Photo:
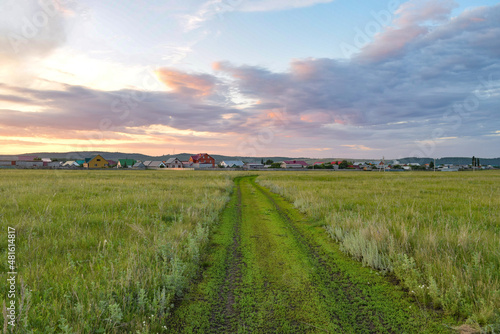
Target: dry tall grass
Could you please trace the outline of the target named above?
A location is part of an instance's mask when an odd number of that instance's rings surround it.
[[[500,173],[496,171],[469,173],[374,173],[313,172],[301,173],[262,173],[258,179],[261,184],[286,197],[299,209],[313,218],[324,222],[326,230],[340,244],[342,249],[367,265],[379,270],[393,272],[413,294],[423,302],[442,308],[447,312],[465,318],[470,322],[500,327]]]
[[[24,282],[18,284],[18,300],[24,299],[30,310],[18,313],[17,326],[18,333],[111,333],[160,331],[164,319],[172,308],[175,297],[182,297],[184,290],[199,268],[199,260],[211,229],[218,220],[218,216],[229,197],[233,176],[226,173],[212,172],[207,173],[159,171],[40,171],[0,170],[0,193],[1,197],[0,216],[4,237],[0,238],[1,254],[0,269],[7,272],[7,226],[15,227],[17,234],[17,260],[19,276]],[[0,289],[7,292],[6,281],[1,280]]]

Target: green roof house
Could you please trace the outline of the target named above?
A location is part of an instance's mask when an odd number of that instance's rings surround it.
[[[132,159],[119,159],[118,161],[117,168],[132,168],[136,162],[136,160]]]

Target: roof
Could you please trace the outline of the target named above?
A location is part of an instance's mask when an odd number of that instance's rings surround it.
[[[18,156],[18,161],[33,161],[38,158],[36,157],[38,156]]]
[[[181,162],[180,161],[178,158],[170,158],[164,162],[167,164],[175,163],[177,161]]]
[[[193,155],[190,157],[194,160],[200,159],[203,155],[208,155],[209,157],[208,153],[199,153],[195,155]]]
[[[234,165],[238,166],[242,166],[245,164],[241,161],[224,161],[221,163],[223,163],[229,166],[233,166]]]
[[[162,165],[164,165],[163,161],[150,161],[148,165],[146,166],[151,167],[158,167]]]
[[[81,165],[86,162],[85,161],[85,160],[76,160],[75,162],[80,165]]]
[[[133,166],[134,165],[136,161],[133,159],[118,159],[119,163],[122,165],[129,165]]]
[[[308,166],[308,165],[305,161],[301,161],[293,160],[291,161],[282,161],[286,164],[296,164],[304,166]]]

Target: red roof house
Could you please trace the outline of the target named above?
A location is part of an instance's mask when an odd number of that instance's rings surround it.
[[[200,153],[190,157],[189,162],[195,164],[211,164],[213,168],[214,166],[215,168],[215,159],[206,153]]]

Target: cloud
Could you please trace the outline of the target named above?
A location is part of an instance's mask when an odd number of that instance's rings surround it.
[[[214,93],[215,88],[217,81],[216,77],[206,74],[188,74],[177,70],[166,68],[162,68],[155,71],[159,79],[171,90],[184,96],[193,96],[197,97],[210,95]]]
[[[4,1],[2,8],[2,20],[0,24],[0,58],[13,60],[34,57],[44,57],[52,51],[65,43],[69,27],[69,22],[79,19],[75,14],[75,2],[52,0],[37,0],[15,1],[11,0],[9,1]]]
[[[173,92],[145,91],[129,89],[114,91],[102,91],[80,86],[62,85],[63,89],[33,89],[4,85],[0,86],[3,91],[7,92],[6,96],[15,95],[19,101],[30,106],[29,112],[12,109],[0,109],[0,126],[24,129],[45,129],[49,132],[74,130],[83,131],[101,131],[105,133],[135,133],[137,128],[158,125],[169,126],[175,129],[215,132],[221,132],[236,128],[245,122],[240,116],[241,111],[228,107],[205,104],[193,98],[190,94],[186,95],[185,90],[198,92],[198,90],[180,85],[182,89]],[[225,120],[226,114],[233,116]]]
[[[313,6],[313,5],[332,2],[335,0],[256,0],[252,1],[240,0],[210,0],[203,3],[199,8],[196,13],[182,16],[184,22],[184,26],[187,31],[190,31],[201,27],[204,23],[224,14],[231,12],[253,12],[274,11]]]
[[[452,10],[458,6],[455,1],[451,0],[411,0],[402,4],[395,12],[397,16],[393,21],[391,26],[386,27],[384,31],[374,37],[374,41],[363,48],[358,56],[360,60],[378,61],[401,54],[406,46],[419,37],[428,33],[430,28],[427,24],[431,23],[435,24],[440,23],[446,23],[449,19]]]
[[[309,7],[318,4],[330,3],[334,1],[334,0],[277,0],[266,0],[244,1],[239,0],[242,4],[241,5],[240,11],[247,11],[251,12],[256,11],[272,11],[290,9],[294,8]]]
[[[352,150],[361,151],[366,151],[381,150],[379,149],[372,148],[362,145],[341,145],[342,147],[346,147],[352,149]]]
[[[36,135],[78,132],[101,134],[104,140],[119,140],[116,136],[126,138],[149,138],[153,140],[185,141],[186,136],[201,138],[225,138],[215,143],[225,150],[232,150],[233,154],[251,152],[256,154],[311,151],[311,147],[332,147],[345,154],[383,154],[388,149],[393,156],[409,156],[418,145],[430,147],[427,151],[435,152],[438,148],[454,154],[453,145],[461,145],[465,149],[477,148],[477,156],[498,142],[500,91],[500,46],[497,39],[500,34],[500,5],[470,9],[453,18],[445,18],[453,3],[444,1],[438,8],[427,2],[412,15],[407,14],[409,4],[399,12],[400,26],[390,27],[359,56],[346,60],[308,58],[292,60],[288,71],[274,72],[264,67],[244,65],[240,67],[224,60],[213,64],[214,73],[189,73],[170,68],[159,68],[157,76],[170,90],[142,90],[135,88],[104,90],[71,84],[29,88],[19,85],[0,85],[0,99],[3,107],[0,111],[0,127],[10,129],[8,133],[32,131]],[[430,21],[434,24],[432,28],[424,24]],[[390,40],[392,36],[393,49],[389,48]]]
[[[288,124],[280,133],[301,138],[329,138],[337,140],[362,139],[368,142],[388,142],[386,147],[395,146],[385,137],[394,137],[401,143],[401,147],[410,147],[418,138],[431,138],[475,136],[480,133],[490,133],[498,128],[499,123],[496,105],[500,104],[500,70],[497,38],[500,25],[500,5],[469,10],[455,18],[449,19],[431,29],[415,27],[416,32],[410,34],[411,25],[387,34],[395,37],[402,33],[401,42],[396,38],[391,42],[396,42],[398,52],[385,53],[383,58],[373,54],[365,54],[365,60],[358,57],[347,61],[312,58],[292,61],[289,72],[275,73],[261,67],[245,66],[235,66],[226,62],[214,63],[214,69],[230,76],[239,91],[246,96],[260,100],[260,104],[252,107],[276,105],[286,108]],[[404,20],[413,24],[431,19],[441,21],[452,6],[446,1],[441,10],[426,11],[424,6],[421,14]],[[374,50],[387,49],[388,40],[380,38],[373,42]],[[358,144],[355,148],[372,147],[366,144]],[[374,58],[378,61],[367,62],[366,58]]]
[[[399,17],[394,20],[394,24],[400,27],[412,26],[427,22],[440,23],[448,21],[450,15],[452,10],[458,7],[458,4],[453,0],[411,0],[404,3],[397,9],[395,13]]]

